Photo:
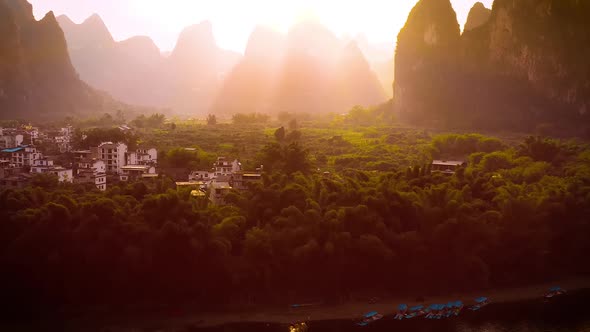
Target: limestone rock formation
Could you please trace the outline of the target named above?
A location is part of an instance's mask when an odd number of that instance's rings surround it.
[[[468,15],[468,17],[464,27],[464,31],[469,31],[479,27],[485,24],[489,19],[491,15],[491,9],[486,8],[483,3],[477,2],[471,9]]]
[[[457,73],[457,56],[460,43],[460,30],[456,15],[449,0],[420,0],[412,10],[405,25],[399,33],[395,61],[394,104],[398,112],[405,118],[412,121],[428,116],[431,110],[449,104],[449,99],[454,98],[455,88],[451,78]]]
[[[590,98],[590,41],[590,2],[574,0],[496,0],[488,22],[459,36],[454,27],[456,22],[448,0],[420,0],[411,13],[407,23],[398,38],[394,100],[395,107],[402,117],[410,122],[451,127],[474,127],[504,129],[531,130],[540,124],[550,123],[561,127],[579,129],[584,126],[588,126]],[[439,27],[444,21],[454,28],[445,32]]]
[[[70,61],[64,35],[53,13],[48,12],[42,20],[36,21],[33,15],[32,7],[26,0],[0,0],[0,118],[15,118],[35,116],[39,118],[86,113],[92,111],[102,110],[114,102],[109,96],[95,91],[80,80]]]

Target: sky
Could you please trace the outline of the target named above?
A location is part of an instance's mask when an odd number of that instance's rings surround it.
[[[363,33],[371,43],[390,43],[394,45],[399,31],[403,26],[411,9],[418,0],[246,0],[28,0],[33,4],[35,17],[40,20],[48,11],[53,10],[56,15],[66,14],[76,23],[80,23],[94,13],[99,14],[116,40],[122,40],[139,35],[146,35],[152,38],[162,51],[169,51],[173,49],[179,34],[185,27],[207,20],[212,21],[216,41],[220,47],[243,53],[249,36],[256,25],[260,24],[273,27],[284,32],[294,23],[305,18],[315,18],[339,35],[353,37]],[[451,0],[460,24],[464,24],[470,9],[477,0]],[[486,7],[491,8],[493,0],[480,0]]]

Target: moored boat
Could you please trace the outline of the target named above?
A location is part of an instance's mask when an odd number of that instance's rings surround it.
[[[394,319],[401,320],[404,318],[408,311],[408,306],[405,304],[400,304],[398,307],[398,309]]]
[[[488,305],[490,302],[490,300],[486,297],[480,297],[475,299],[475,304],[469,308],[471,309],[469,310],[476,311],[477,311]]]
[[[382,315],[375,311],[371,311],[373,312],[366,313],[363,317],[361,321],[357,323],[357,325],[362,326],[366,326],[373,322],[374,322],[383,318],[383,315]]]
[[[555,287],[550,288],[548,292],[544,295],[545,299],[550,299],[557,296],[562,295],[566,293],[565,289],[564,289],[559,286],[555,286]]]
[[[426,314],[426,313],[425,309],[423,305],[417,305],[419,306],[410,307],[405,315],[406,320],[407,319],[409,319],[422,316]]]

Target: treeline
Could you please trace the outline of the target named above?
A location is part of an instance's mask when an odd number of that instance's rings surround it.
[[[501,150],[485,151],[490,143],[461,147],[457,140],[472,144],[471,138],[436,138],[430,147],[438,153],[462,151],[470,152],[469,165],[451,176],[431,172],[428,165],[379,172],[350,169],[330,174],[318,173],[308,152],[297,144],[270,144],[260,153],[258,163],[266,166],[263,181],[246,192],[231,192],[227,198],[231,206],[205,208],[187,192],[175,190],[172,181],[162,177],[151,182],[112,186],[105,194],[86,186],[61,185],[39,180],[31,187],[21,190],[3,190],[0,195],[0,302],[14,310],[105,305],[165,303],[198,303],[209,309],[233,303],[289,303],[314,297],[336,302],[357,294],[404,294],[420,296],[443,292],[475,290],[534,282],[569,275],[590,273],[586,257],[590,249],[590,152],[586,146],[534,137],[515,147],[497,146]]]

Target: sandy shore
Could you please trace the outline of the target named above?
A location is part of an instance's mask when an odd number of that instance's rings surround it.
[[[393,298],[381,299],[378,303],[372,304],[365,302],[353,302],[337,305],[319,305],[311,307],[293,309],[288,307],[264,311],[237,313],[208,313],[188,314],[184,317],[178,317],[171,319],[155,319],[142,320],[139,325],[145,326],[150,325],[163,327],[182,326],[210,327],[232,323],[263,322],[268,323],[287,324],[299,321],[342,320],[359,318],[364,312],[377,311],[385,315],[393,315],[399,303],[405,303],[410,306],[419,304],[434,303],[444,303],[456,300],[460,300],[467,304],[471,304],[476,297],[487,296],[495,303],[514,302],[537,299],[541,299],[550,287],[558,285],[569,291],[585,289],[590,289],[590,278],[581,279],[571,279],[553,283],[541,284],[511,289],[498,289],[469,294],[453,294],[443,297],[437,297],[425,298],[424,303],[417,303],[415,299],[405,298]]]

